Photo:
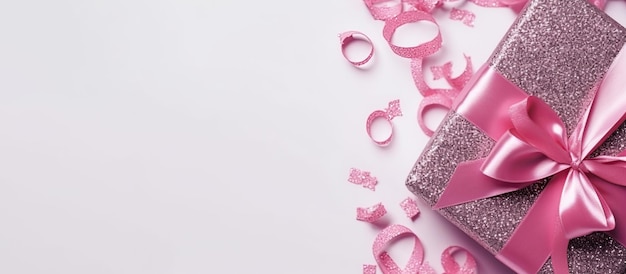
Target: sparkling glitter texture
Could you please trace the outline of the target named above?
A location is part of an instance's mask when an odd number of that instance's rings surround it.
[[[396,117],[401,116],[402,116],[402,112],[400,106],[400,101],[397,99],[388,103],[388,107],[385,110],[390,120]]]
[[[387,212],[383,204],[379,203],[371,207],[363,208],[360,207],[356,209],[356,215],[357,215],[356,219],[360,221],[368,222],[372,223],[378,220],[384,216]]]
[[[376,269],[377,269],[376,265],[370,265],[364,264],[363,267],[363,274],[376,274]]]
[[[410,219],[414,219],[420,212],[418,207],[415,201],[409,197],[409,198],[404,199],[400,204],[401,208],[405,211],[406,216]]]
[[[570,134],[589,103],[594,85],[599,82],[626,40],[626,30],[586,0],[534,0],[527,5],[491,57],[488,63],[512,82],[530,94],[541,98],[553,108],[564,122]],[[411,171],[406,182],[408,188],[431,205],[437,201],[457,165],[462,162],[485,157],[495,143],[477,128],[452,110],[444,120]],[[545,186],[545,180],[540,184],[535,184],[525,189],[491,198],[476,201],[444,209],[439,212],[493,253],[497,254]],[[626,273],[626,249],[604,233],[596,233],[570,241],[568,257],[571,273]],[[594,154],[613,155],[626,147],[626,125],[622,125]],[[547,261],[540,273],[552,273],[551,265]]]
[[[356,168],[352,168],[351,167],[349,176],[348,181],[354,184],[360,185],[365,188],[375,191],[375,187],[378,183],[377,178],[372,176],[371,176],[370,172],[366,171],[362,171]]]
[[[455,20],[461,21],[462,22],[466,25],[471,27],[475,26],[473,24],[476,17],[475,14],[470,11],[466,10],[456,9],[458,8],[452,8],[450,15],[450,19]]]

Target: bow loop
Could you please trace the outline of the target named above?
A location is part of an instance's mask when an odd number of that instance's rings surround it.
[[[536,181],[548,177],[568,168],[569,165],[556,162],[534,146],[528,143],[520,136],[511,131],[507,131],[498,141],[481,167],[481,171],[486,175],[497,180],[512,183],[526,183]]]
[[[550,158],[557,162],[568,164],[572,161],[568,149],[568,140],[565,126],[561,120],[551,107],[537,97],[530,96],[524,100],[511,106],[509,110],[509,114],[515,131],[524,141],[533,146]]]
[[[624,179],[624,174],[626,174],[626,156],[598,156],[598,157],[591,159],[586,160],[583,162],[585,167],[589,172],[602,179],[606,181],[617,185],[626,186],[626,182]]]

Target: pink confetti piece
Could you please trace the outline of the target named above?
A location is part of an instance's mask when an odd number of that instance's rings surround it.
[[[348,181],[354,184],[360,185],[365,188],[375,191],[375,187],[378,183],[377,178],[372,176],[371,176],[370,172],[366,171],[362,171],[356,168],[352,168],[351,167],[349,176]]]
[[[375,205],[370,207],[364,208],[358,207],[356,211],[357,211],[357,215],[356,219],[360,221],[362,221],[372,223],[383,217],[387,212],[383,204],[379,203]]]
[[[435,8],[439,7],[443,4],[442,0],[403,0],[404,3],[408,5],[412,9],[407,9],[404,11],[411,10],[418,10],[426,12],[431,13],[433,12]]]
[[[377,269],[376,265],[363,264],[363,274],[376,274]]]
[[[456,8],[452,8],[450,15],[450,19],[455,20],[461,21],[466,25],[471,27],[475,26],[473,25],[476,15],[470,11],[458,9]]]
[[[388,117],[390,120],[396,117],[401,116],[402,116],[402,112],[400,107],[400,103],[399,98],[388,103],[388,108],[385,109],[386,114],[387,112]]]
[[[400,203],[400,205],[405,212],[406,216],[410,219],[414,219],[420,212],[420,211],[415,201],[409,197],[404,200]]]

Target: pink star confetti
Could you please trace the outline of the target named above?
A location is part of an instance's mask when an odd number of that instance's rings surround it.
[[[400,205],[405,212],[406,216],[411,219],[414,219],[420,212],[418,207],[415,201],[409,197],[404,200],[400,203]]]
[[[385,215],[387,212],[383,204],[379,203],[375,205],[370,207],[364,208],[358,207],[357,210],[357,215],[356,219],[360,221],[362,221],[372,223],[376,221]]]
[[[466,25],[471,27],[475,26],[473,25],[476,15],[470,11],[453,8],[451,11],[450,15],[450,19],[455,20],[461,21]]]
[[[376,272],[377,268],[376,265],[372,265],[364,264],[363,267],[363,274],[376,274]]]
[[[350,174],[348,180],[348,182],[350,182],[354,184],[360,185],[365,188],[375,191],[375,187],[378,183],[377,178],[372,176],[371,176],[370,172],[366,171],[362,171],[356,168],[351,168],[350,170]]]

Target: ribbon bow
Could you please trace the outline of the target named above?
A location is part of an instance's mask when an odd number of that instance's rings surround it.
[[[626,150],[616,156],[600,156],[593,158],[588,157],[626,118],[626,98],[623,94],[626,81],[622,76],[626,70],[626,54],[623,49],[615,60],[598,89],[593,100],[569,138],[566,134],[566,128],[555,112],[545,103],[536,97],[528,96],[503,77],[491,70],[480,69],[485,77],[473,85],[479,89],[475,94],[469,93],[457,110],[498,141],[487,158],[459,164],[435,208],[440,208],[501,194],[521,189],[548,177],[553,176],[498,255],[499,259],[518,272],[537,272],[548,258],[552,257],[555,273],[568,273],[567,252],[568,240],[597,231],[610,231],[610,235],[624,245],[626,241],[626,209],[622,206],[626,193]],[[504,100],[523,99],[509,105],[508,112],[503,114],[501,108],[492,108],[491,114],[484,109],[477,109],[482,103],[476,103],[478,97],[500,88],[505,88],[499,95]],[[509,119],[498,118],[503,115]]]

